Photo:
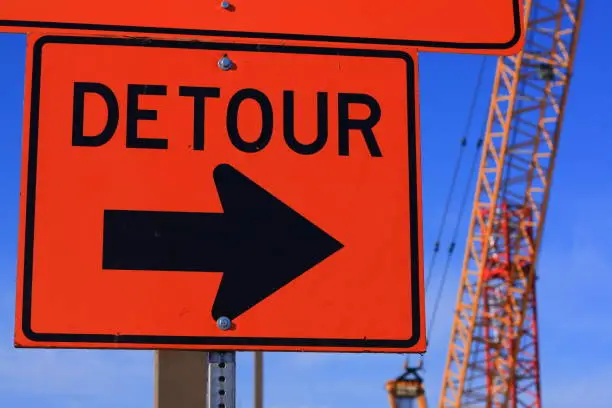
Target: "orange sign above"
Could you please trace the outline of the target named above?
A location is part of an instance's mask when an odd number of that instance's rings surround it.
[[[427,49],[444,49],[462,52],[508,55],[518,52],[524,41],[521,0],[406,0],[382,3],[374,0],[313,0],[298,2],[289,2],[281,0],[211,0],[207,1],[133,0],[107,0],[100,6],[77,0],[56,0],[51,3],[47,0],[4,0],[0,6],[0,30],[16,32],[39,32],[59,29],[130,33],[137,36],[145,34],[153,35],[222,36],[229,37],[342,42],[349,43],[397,45]]]
[[[144,348],[196,348],[201,349],[423,352],[425,344],[421,241],[420,175],[416,90],[415,53],[353,49],[129,39],[47,36],[28,40],[28,73],[21,212],[16,345],[24,347]]]

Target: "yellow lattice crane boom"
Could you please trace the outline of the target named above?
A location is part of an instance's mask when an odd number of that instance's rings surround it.
[[[524,9],[527,26],[526,43],[523,51],[517,55],[498,59],[490,109],[482,149],[482,154],[455,313],[439,402],[439,407],[542,407],[538,353],[537,308],[535,287],[537,254],[541,243],[552,178],[573,65],[584,0],[526,0]]]

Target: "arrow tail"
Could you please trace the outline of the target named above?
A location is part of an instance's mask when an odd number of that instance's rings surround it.
[[[223,214],[114,210],[104,210],[103,252],[103,269],[116,270],[181,271],[216,272],[223,272],[225,257],[227,250]]]

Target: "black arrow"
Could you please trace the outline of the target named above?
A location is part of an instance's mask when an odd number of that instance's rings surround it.
[[[226,163],[215,167],[213,175],[224,213],[201,213],[113,210],[104,210],[103,269],[173,271],[224,272],[212,309],[212,315],[214,319],[224,316],[234,319],[343,247],[339,242],[235,169]]]

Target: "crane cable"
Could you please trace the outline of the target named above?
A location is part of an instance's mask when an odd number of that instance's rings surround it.
[[[467,120],[461,140],[461,145],[459,154],[453,172],[450,188],[434,248],[425,283],[426,293],[428,292],[432,274],[440,247],[440,242],[446,221],[465,148],[467,144],[469,132],[471,128],[477,101],[482,84],[487,60],[486,56],[483,56],[477,78],[477,83],[474,90]],[[465,186],[456,223],[453,232],[450,243],[446,262],[435,299],[434,304],[427,331],[427,344],[429,343],[435,322],[440,303],[455,247],[460,225],[461,225],[473,179],[476,172],[476,166],[483,141],[481,136],[477,143],[473,158],[468,180]],[[486,126],[486,117],[485,122],[480,135],[484,134],[484,126]]]
[[[428,325],[428,341],[429,341],[439,308],[440,302],[448,273],[451,263],[460,227],[462,223],[465,210],[475,174],[481,147],[483,142],[483,138],[480,138],[477,143],[473,158],[468,180],[465,186],[464,193],[462,198],[459,212],[452,236],[448,251],[448,253],[440,284],[435,299],[434,307]]]
[[[451,184],[447,198],[436,240],[434,245],[434,249],[430,261],[427,275],[425,281],[425,293],[428,293],[429,286],[437,257],[440,247],[440,243],[446,222],[446,219],[449,211],[452,198],[463,155],[464,149],[467,143],[465,136],[461,141],[459,154],[455,163]]]
[[[454,228],[447,258],[440,285],[436,297],[434,308],[428,326],[427,343],[429,343],[429,339],[431,335],[431,330],[434,325],[440,300],[441,299],[448,272],[449,271],[456,239],[458,235],[460,225],[462,224],[463,216],[469,195],[476,170],[476,166],[480,155],[480,149],[483,143],[482,135],[478,140],[474,153],[468,179],[466,183],[460,206],[458,218]],[[487,119],[485,115],[485,119],[480,135],[484,134]],[[426,406],[430,406],[429,405],[425,396]],[[425,357],[421,356],[421,361],[423,361]]]

